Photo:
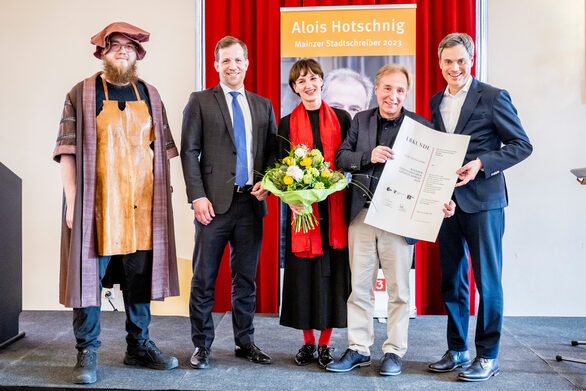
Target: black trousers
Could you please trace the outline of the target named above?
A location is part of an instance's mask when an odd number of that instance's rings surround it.
[[[126,329],[127,333],[126,340],[128,345],[135,346],[146,342],[149,338],[148,328],[151,318],[150,307],[152,264],[152,251],[138,251],[131,254],[116,256],[105,256],[99,257],[100,288],[101,292],[101,282],[105,275],[109,265],[122,270],[122,281],[121,286],[123,294],[126,316]],[[100,306],[91,306],[89,307],[73,309],[73,326],[77,349],[81,350],[85,348],[96,349],[102,345],[99,340],[100,328]]]
[[[212,316],[215,286],[222,255],[227,244],[230,243],[230,263],[232,282],[231,302],[232,306],[232,318],[235,342],[237,346],[243,346],[254,342],[253,336],[254,332],[253,319],[256,306],[256,288],[255,279],[262,241],[263,219],[254,212],[253,203],[255,199],[251,194],[235,193],[229,211],[223,214],[216,214],[211,223],[206,226],[195,221],[195,244],[193,256],[193,276],[191,285],[190,306],[191,335],[194,346],[202,346],[210,348],[214,339],[214,326]]]

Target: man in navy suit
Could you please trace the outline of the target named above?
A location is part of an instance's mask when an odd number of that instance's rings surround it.
[[[439,361],[429,365],[430,370],[436,372],[448,372],[460,367],[466,368],[457,378],[467,381],[485,381],[499,372],[498,353],[503,311],[502,272],[502,238],[504,231],[504,207],[508,204],[506,186],[503,171],[525,159],[532,153],[532,147],[518,117],[508,92],[478,81],[470,75],[474,53],[474,43],[471,37],[462,33],[448,34],[440,43],[438,51],[440,68],[448,85],[446,89],[433,96],[430,102],[432,120],[437,130],[450,133],[464,134],[471,136],[463,167],[457,171],[459,178],[453,196],[457,205],[455,215],[450,219],[444,220],[439,235],[442,281],[442,295],[448,314],[447,341],[449,349]],[[469,253],[480,298],[475,339],[476,358],[471,362],[467,344],[469,313],[468,258]]]

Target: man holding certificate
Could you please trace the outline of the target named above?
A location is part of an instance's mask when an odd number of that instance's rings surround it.
[[[370,365],[370,347],[374,340],[373,320],[374,300],[374,287],[380,261],[387,283],[389,299],[388,308],[387,338],[382,347],[384,355],[379,373],[383,375],[397,375],[401,373],[402,359],[407,350],[409,311],[409,273],[413,258],[413,241],[365,223],[364,219],[386,162],[394,157],[392,148],[404,118],[408,117],[427,126],[431,125],[426,119],[403,108],[403,104],[411,84],[411,77],[406,68],[397,64],[391,64],[381,67],[375,78],[375,91],[378,107],[360,112],[354,117],[348,135],[336,154],[335,163],[338,168],[353,174],[353,185],[349,187],[346,202],[349,221],[348,238],[352,292],[347,302],[349,347],[339,361],[328,364],[326,370],[334,372],[347,372],[357,367]],[[444,205],[446,217],[453,214],[453,205]]]
[[[470,139],[463,167],[457,171],[459,179],[453,196],[457,205],[454,217],[443,221],[439,234],[442,281],[442,295],[448,314],[447,340],[449,349],[440,360],[429,365],[430,370],[436,372],[448,372],[460,367],[468,368],[459,374],[458,379],[468,381],[484,381],[499,372],[499,365],[497,357],[502,323],[503,304],[502,281],[502,238],[504,230],[504,208],[508,202],[503,171],[528,157],[533,150],[507,92],[480,82],[470,75],[474,53],[474,43],[469,35],[459,33],[447,35],[440,43],[438,52],[440,69],[448,85],[446,89],[432,97],[430,103],[432,119],[437,130],[449,133],[469,135]],[[475,340],[476,356],[472,363],[466,342],[467,338],[469,315],[468,257],[469,253],[480,298]]]

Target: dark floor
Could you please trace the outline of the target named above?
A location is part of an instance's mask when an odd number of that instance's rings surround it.
[[[162,350],[179,358],[180,367],[172,371],[158,371],[125,366],[122,362],[125,349],[124,336],[124,313],[105,312],[103,316],[98,383],[80,388],[138,390],[314,390],[460,390],[586,390],[586,365],[569,362],[556,362],[556,355],[586,359],[586,346],[570,347],[570,340],[586,340],[586,318],[506,317],[504,323],[500,354],[501,373],[487,382],[471,384],[457,381],[455,373],[435,374],[426,371],[427,364],[439,358],[446,349],[445,336],[446,318],[441,316],[421,316],[410,321],[409,350],[404,358],[403,374],[393,377],[378,376],[378,361],[382,355],[380,348],[385,336],[386,325],[375,322],[376,339],[372,351],[373,365],[342,374],[324,372],[315,364],[298,368],[293,361],[293,356],[302,343],[301,332],[278,325],[278,317],[256,316],[256,343],[273,357],[273,364],[268,366],[256,365],[234,356],[231,314],[214,314],[216,329],[216,339],[213,346],[211,368],[206,370],[193,370],[189,368],[189,359],[193,349],[189,336],[189,319],[182,317],[153,317],[150,336]],[[20,330],[26,332],[26,337],[0,351],[0,390],[61,390],[77,388],[70,383],[71,369],[75,362],[75,352],[71,324],[71,313],[63,311],[24,311],[20,319]],[[331,345],[336,348],[335,356],[341,355],[347,346],[345,330],[334,330]]]

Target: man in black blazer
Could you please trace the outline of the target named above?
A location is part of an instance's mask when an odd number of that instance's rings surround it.
[[[266,198],[269,193],[260,187],[262,175],[273,161],[276,150],[276,124],[271,101],[245,90],[243,83],[249,63],[246,44],[234,37],[226,36],[217,43],[215,50],[215,67],[220,77],[220,85],[203,91],[192,93],[183,113],[181,157],[188,198],[194,211],[195,220],[195,242],[190,302],[191,335],[195,350],[191,358],[191,367],[198,369],[208,368],[210,351],[214,336],[214,327],[211,313],[214,302],[214,288],[222,255],[226,244],[230,244],[230,264],[232,280],[232,320],[236,347],[235,354],[256,363],[269,364],[272,360],[254,344],[253,320],[256,302],[255,276],[260,253],[263,230],[263,218],[267,215]]]
[[[471,136],[463,167],[457,171],[460,180],[457,184],[453,196],[457,205],[454,217],[443,221],[439,234],[442,280],[442,295],[448,314],[447,342],[448,350],[440,360],[429,365],[430,370],[436,372],[448,372],[460,367],[470,367],[459,374],[458,379],[468,381],[484,381],[499,372],[499,364],[497,358],[501,331],[503,310],[502,273],[502,238],[504,230],[504,208],[508,202],[503,171],[528,157],[532,151],[532,147],[519,119],[508,92],[478,81],[469,74],[473,64],[474,42],[467,34],[456,33],[447,35],[440,43],[438,52],[440,68],[448,85],[446,89],[433,96],[430,102],[432,120],[436,129],[440,131]],[[480,298],[475,339],[476,357],[472,363],[468,350],[467,337],[469,316],[468,255],[470,255],[473,271]]]

